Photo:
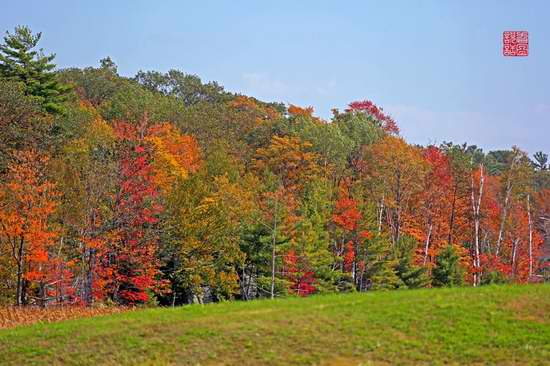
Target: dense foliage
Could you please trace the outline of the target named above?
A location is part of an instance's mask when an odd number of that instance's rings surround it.
[[[198,77],[174,70],[165,73],[140,71],[134,78],[121,77],[110,57],[102,60],[99,68],[54,70],[53,57],[34,50],[41,36],[19,26],[0,49],[0,301],[5,303],[50,305],[63,303],[174,304],[323,293],[506,282],[541,282],[548,275],[543,241],[550,235],[550,174],[546,154],[539,152],[531,159],[520,148],[486,153],[474,146],[446,143],[439,146],[413,146],[400,137],[397,123],[371,101],[352,102],[345,111],[335,110],[329,122],[314,116],[312,108],[263,102],[249,96],[230,94],[216,83],[202,83]]]

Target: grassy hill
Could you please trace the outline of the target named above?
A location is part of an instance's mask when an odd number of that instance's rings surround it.
[[[124,364],[161,365],[168,364],[227,364],[231,365],[286,364],[356,365],[363,364],[537,364],[550,364],[550,285],[545,285],[447,289],[434,289],[325,296],[217,304],[166,309],[151,309],[50,324],[39,324],[0,331],[0,365],[44,364],[107,365]]]

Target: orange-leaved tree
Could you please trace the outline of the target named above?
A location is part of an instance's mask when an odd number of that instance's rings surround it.
[[[59,195],[54,185],[46,176],[48,157],[33,150],[15,152],[15,158],[8,168],[7,181],[0,187],[0,239],[9,248],[16,273],[16,292],[15,301],[17,305],[22,305],[34,300],[44,306],[48,300],[53,285],[61,286],[66,285],[67,281],[61,281],[59,270],[63,268],[56,255],[55,246],[57,242],[58,233],[51,223],[51,219],[58,205]],[[28,298],[31,291],[34,296]]]
[[[407,226],[408,218],[414,214],[414,209],[418,207],[420,195],[423,191],[423,182],[428,170],[428,165],[422,155],[422,151],[418,148],[408,144],[401,138],[389,135],[378,142],[365,147],[363,153],[363,162],[367,184],[371,187],[373,198],[380,208],[379,213],[379,228],[384,215],[390,232],[393,244],[396,244]]]

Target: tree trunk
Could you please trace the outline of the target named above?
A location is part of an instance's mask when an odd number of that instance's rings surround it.
[[[454,186],[453,195],[452,205],[451,210],[451,214],[449,222],[448,245],[452,245],[455,216],[456,198],[458,188],[456,183]]]
[[[473,285],[475,286],[479,285],[480,281],[481,273],[479,272],[480,268],[480,242],[479,238],[480,224],[480,210],[483,192],[484,181],[483,166],[484,165],[480,164],[480,179],[478,196],[476,201],[475,197],[473,175],[471,181],[471,196],[472,206],[474,221],[474,267],[475,271],[474,276],[474,281]]]
[[[520,240],[521,239],[517,238],[513,241],[512,254],[512,278],[515,278],[516,274],[517,264],[517,252],[519,245]]]
[[[503,237],[505,223],[507,215],[508,208],[511,191],[511,182],[508,178],[505,196],[504,206],[499,229],[499,232],[496,244],[496,256],[498,256],[500,252],[500,249]]]
[[[274,224],[272,234],[272,247],[271,270],[271,292],[270,290],[271,299],[275,299],[275,274],[276,268],[275,270],[276,262],[276,241],[277,221],[277,217],[278,205],[276,201],[275,206]]]
[[[383,195],[379,205],[378,224],[378,232],[379,236],[381,234],[382,224],[382,220],[384,208],[384,195]]]
[[[402,201],[401,182],[400,177],[401,179],[401,176],[399,172],[397,175],[397,179],[396,202],[396,214],[395,231],[393,241],[394,246],[396,245],[399,240],[400,236],[401,224],[401,218],[402,214],[401,209]]]
[[[431,218],[430,218],[429,222],[428,233],[426,239],[424,253],[423,265],[425,266],[427,262],[428,253],[429,249],[430,242],[432,233],[433,225]]]
[[[87,262],[85,275],[83,281],[83,300],[87,306],[91,306],[93,303],[93,284],[94,280],[95,260],[95,249],[88,248],[85,249],[84,260]]]
[[[47,299],[46,289],[46,285],[42,279],[39,283],[39,296],[38,301],[39,299],[39,305],[41,308],[45,308],[46,307]]]
[[[503,239],[505,222],[507,217],[509,203],[512,190],[512,182],[511,173],[514,169],[519,160],[519,156],[517,154],[513,159],[508,173],[506,185],[505,198],[503,210],[503,214],[502,214],[498,237],[496,245],[496,250],[495,254],[498,256],[500,252],[501,244]]]
[[[527,198],[527,203],[528,225],[529,233],[528,244],[529,266],[529,281],[533,275],[533,245],[532,247],[533,241],[533,229],[531,211],[530,199],[530,195],[528,193]]]
[[[25,289],[23,276],[24,268],[23,269],[24,263],[24,241],[23,236],[21,236],[19,242],[16,255],[17,265],[17,278],[16,301],[16,305],[21,307],[24,303],[25,295]]]
[[[272,248],[271,273],[271,287],[270,291],[271,299],[274,299],[275,295],[275,272],[276,258],[275,243],[275,239],[274,239],[272,244]]]

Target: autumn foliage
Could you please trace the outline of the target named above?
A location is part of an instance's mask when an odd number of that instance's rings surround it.
[[[0,101],[9,100],[4,108],[7,143],[0,146],[0,302],[40,307],[87,306],[109,303],[126,306],[163,304],[168,305],[291,295],[471,284],[542,282],[548,277],[548,249],[543,245],[550,235],[550,179],[545,154],[537,154],[534,161],[518,148],[486,153],[474,146],[445,143],[438,146],[414,146],[401,137],[395,120],[370,100],[356,101],[329,121],[313,116],[313,108],[264,102],[252,97],[225,92],[221,86],[172,70],[167,73],[141,72],[133,79],[120,77],[108,59],[100,67],[60,71],[59,78],[78,91],[64,102],[67,114],[52,114],[39,108],[21,94],[11,95],[17,87],[0,78]],[[12,317],[25,318],[23,312]]]
[[[345,111],[351,112],[355,112],[364,113],[368,116],[374,119],[387,132],[391,134],[399,134],[399,128],[397,124],[393,118],[383,112],[383,109],[377,106],[372,102],[368,100],[362,101],[357,101],[350,103],[348,109]]]

